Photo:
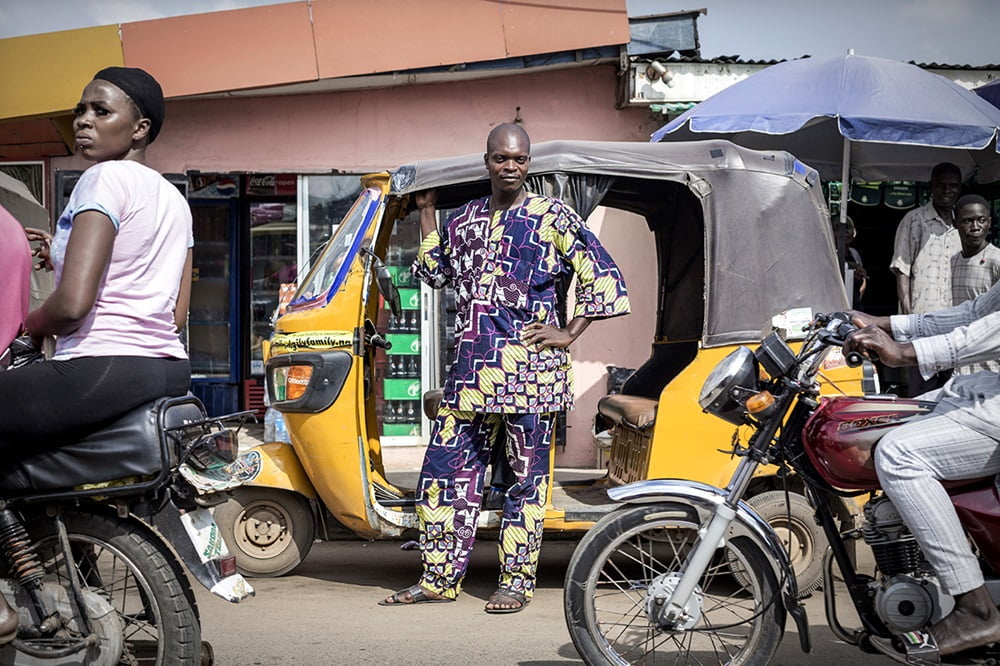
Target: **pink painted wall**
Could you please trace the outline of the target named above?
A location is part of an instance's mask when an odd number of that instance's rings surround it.
[[[483,151],[486,134],[494,124],[513,120],[519,106],[523,125],[535,142],[552,139],[645,140],[659,124],[645,109],[614,109],[615,66],[604,65],[473,81],[304,95],[177,100],[168,102],[167,119],[161,135],[148,151],[150,166],[164,172],[206,171],[367,172],[393,167],[416,160]],[[53,168],[83,168],[84,162],[71,157],[53,159]]]
[[[657,286],[655,244],[643,217],[614,209],[598,208],[587,221],[588,226],[599,238],[623,272],[631,304],[631,315],[593,322],[588,329],[570,348],[573,361],[575,389],[575,407],[567,416],[568,433],[566,452],[557,453],[556,465],[566,467],[594,467],[597,459],[592,432],[598,401],[606,395],[608,365],[637,369],[649,356],[655,325]]]
[[[660,123],[646,109],[614,109],[615,66],[609,65],[535,73],[485,80],[382,89],[289,96],[177,100],[168,103],[167,121],[159,138],[148,151],[150,166],[163,172],[182,173],[188,171],[327,172],[334,169],[349,172],[371,172],[422,159],[481,152],[490,127],[514,119],[517,107],[533,142],[557,139],[615,140],[645,140]],[[634,314],[607,321],[596,322],[573,346],[577,401],[575,410],[568,415],[569,428],[566,451],[557,456],[560,466],[593,467],[596,459],[591,431],[598,399],[605,394],[607,364],[636,368],[648,357],[655,313],[655,256],[650,233],[639,216],[599,209],[589,223],[624,271]],[[53,169],[83,169],[89,164],[74,157],[52,158]]]

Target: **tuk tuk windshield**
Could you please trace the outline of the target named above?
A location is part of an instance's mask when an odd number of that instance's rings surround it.
[[[340,223],[318,259],[302,282],[288,307],[288,311],[301,310],[322,306],[329,302],[343,283],[350,268],[350,263],[359,252],[359,248],[367,237],[381,200],[381,192],[376,188],[366,188]]]

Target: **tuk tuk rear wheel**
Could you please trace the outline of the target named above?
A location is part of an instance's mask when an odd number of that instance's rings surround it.
[[[806,596],[820,587],[822,583],[822,563],[827,544],[826,538],[820,526],[816,523],[814,511],[804,496],[794,491],[789,491],[787,505],[785,491],[777,490],[762,493],[747,499],[747,504],[773,528],[788,552],[796,578],[799,595]]]
[[[277,577],[289,572],[302,562],[310,550],[315,536],[315,523],[307,500],[297,494],[276,489],[245,486],[235,489],[232,499],[216,507],[214,515],[229,551],[236,557],[237,569],[242,574],[255,577]]]

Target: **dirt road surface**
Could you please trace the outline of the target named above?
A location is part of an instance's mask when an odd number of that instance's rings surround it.
[[[539,571],[539,586],[531,605],[521,613],[501,616],[484,614],[483,607],[497,580],[496,541],[478,542],[462,596],[455,603],[389,608],[376,605],[386,594],[414,583],[420,571],[417,552],[400,550],[398,542],[341,541],[317,543],[304,563],[290,574],[278,579],[253,579],[258,596],[240,605],[230,605],[197,586],[203,621],[203,636],[213,645],[218,666],[318,666],[380,664],[458,666],[481,664],[548,666],[582,663],[569,639],[562,610],[562,583],[576,541],[549,540],[543,545]],[[815,595],[807,601],[814,654],[802,654],[791,618],[774,665],[817,666],[882,664],[891,663],[883,657],[867,655],[836,640],[825,625],[821,596]]]

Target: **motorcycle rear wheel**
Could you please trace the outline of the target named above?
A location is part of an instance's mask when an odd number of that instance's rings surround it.
[[[620,664],[725,664],[757,666],[769,663],[782,638],[786,612],[780,601],[778,582],[762,551],[746,538],[728,539],[697,585],[703,601],[697,625],[686,631],[664,631],[654,626],[646,612],[647,590],[668,573],[678,571],[696,540],[700,525],[693,509],[676,503],[627,507],[604,517],[580,541],[568,566],[564,590],[564,602],[567,626],[575,647],[588,665]],[[742,583],[731,575],[732,567],[740,566]]]
[[[76,570],[83,587],[104,596],[116,610],[124,627],[124,652],[119,663],[146,666],[166,666],[201,663],[202,651],[201,630],[193,594],[188,581],[168,550],[140,525],[104,514],[72,511],[63,515]],[[67,571],[54,524],[50,519],[29,521],[28,530],[48,579],[67,585]]]

